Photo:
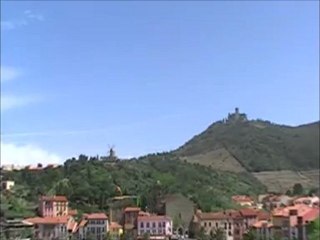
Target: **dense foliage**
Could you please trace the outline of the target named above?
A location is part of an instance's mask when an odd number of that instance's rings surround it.
[[[140,196],[142,207],[148,206],[149,211],[156,210],[157,202],[165,195],[169,193],[181,193],[194,201],[200,207],[205,211],[233,207],[230,198],[233,194],[256,194],[265,190],[263,185],[250,175],[245,173],[237,174],[222,172],[218,172],[206,167],[199,165],[194,165],[181,161],[172,155],[167,153],[150,155],[136,159],[114,163],[99,160],[96,158],[89,158],[83,155],[76,159],[70,159],[65,162],[63,166],[55,169],[46,169],[41,171],[33,172],[25,170],[6,173],[4,176],[13,180],[24,188],[27,194],[22,198],[29,202],[36,203],[40,194],[62,194],[67,196],[71,203],[71,207],[79,209],[81,211],[89,212],[108,209],[108,199],[118,194],[117,187],[121,188],[122,194],[130,194]]]
[[[320,239],[320,218],[317,219],[309,224],[307,227],[308,239],[312,240],[316,240]]]
[[[228,123],[218,122],[213,124],[206,130],[193,138],[175,152],[180,156],[191,156],[199,154],[203,154],[214,150],[224,148],[249,171],[253,171],[292,170],[306,170],[319,168],[319,122],[314,123],[297,127],[292,127],[277,125],[267,121],[253,121]]]

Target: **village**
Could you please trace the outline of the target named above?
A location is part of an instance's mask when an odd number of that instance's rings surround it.
[[[38,204],[37,217],[22,219],[1,219],[1,232],[5,233],[8,239],[20,239],[21,233],[27,229],[31,234],[30,239],[56,240],[73,239],[81,240],[130,239],[197,239],[202,240],[211,235],[215,239],[237,240],[250,239],[250,234],[254,234],[254,239],[291,239],[306,240],[307,226],[319,217],[319,196],[292,196],[277,194],[266,194],[255,197],[243,195],[234,195],[231,200],[239,207],[235,209],[227,209],[215,212],[203,212],[190,200],[179,194],[174,194],[163,203],[163,211],[159,213],[152,213],[147,210],[143,211],[137,204],[137,197],[122,195],[110,199],[109,212],[103,212],[85,213],[80,216],[76,209],[70,208],[68,200],[65,196],[40,196]],[[14,181],[3,181],[1,185],[2,191],[10,192],[14,185]],[[224,238],[219,238],[219,233]]]

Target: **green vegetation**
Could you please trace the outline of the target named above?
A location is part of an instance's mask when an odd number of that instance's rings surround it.
[[[295,183],[297,184],[294,184],[293,189],[293,195],[300,195],[304,194],[304,190],[303,186],[299,183]]]
[[[15,185],[11,191],[1,191],[0,199],[1,205],[0,211],[0,215],[6,218],[12,219],[13,218],[18,218],[31,217],[35,215],[34,210],[36,209],[35,205],[32,205],[28,200],[29,196],[30,198],[31,193],[21,185]]]
[[[214,151],[221,151],[223,149],[229,152],[233,158],[237,160],[243,167],[249,171],[270,171],[286,169],[289,170],[300,170],[319,169],[319,122],[296,127],[291,127],[273,124],[269,122],[257,120],[258,121],[238,122],[228,123],[218,122],[213,124],[206,130],[193,138],[175,152],[178,156],[182,156],[186,158],[194,156],[201,155]],[[209,161],[223,161],[216,156],[212,159],[198,161],[201,165],[203,161],[207,166]],[[220,156],[224,158],[226,154]],[[191,162],[195,162],[194,157]]]
[[[32,203],[36,203],[40,194],[62,194],[67,196],[70,201],[72,207],[84,212],[90,212],[108,209],[108,199],[116,195],[116,186],[120,186],[124,195],[129,194],[141,196],[142,207],[148,206],[148,210],[153,211],[157,211],[157,205],[166,194],[175,193],[180,193],[197,203],[202,210],[207,211],[233,207],[230,199],[233,194],[257,194],[266,190],[264,186],[248,173],[233,173],[219,172],[204,166],[191,164],[181,161],[173,155],[167,154],[155,154],[135,159],[111,164],[105,161],[100,161],[95,158],[89,158],[83,155],[76,159],[67,160],[63,166],[55,169],[48,169],[37,172],[30,172],[26,170],[10,172],[6,173],[4,177],[9,178],[22,185],[23,189],[29,193],[24,195],[23,199]]]
[[[255,233],[253,229],[251,229],[246,233],[244,234],[243,239],[244,240],[256,240],[257,238]]]
[[[310,240],[319,240],[320,238],[320,218],[316,219],[313,223],[312,221],[307,228],[308,238]]]
[[[223,229],[219,228],[218,227],[215,231],[211,231],[209,236],[209,240],[226,240],[226,234]]]

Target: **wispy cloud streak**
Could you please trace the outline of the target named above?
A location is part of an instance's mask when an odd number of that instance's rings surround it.
[[[13,67],[5,66],[1,66],[0,70],[1,74],[1,83],[3,82],[12,80],[16,78],[20,75],[20,71],[17,69]]]
[[[44,21],[44,17],[43,15],[34,13],[30,10],[25,10],[23,15],[20,19],[14,20],[7,20],[1,21],[1,30],[12,30],[19,27],[25,26],[32,22],[37,21]]]
[[[123,130],[127,129],[136,128],[140,126],[143,126],[147,124],[154,123],[154,121],[163,121],[171,119],[176,117],[180,117],[183,115],[177,114],[173,114],[169,115],[165,115],[155,118],[147,119],[143,121],[135,122],[119,125],[113,126],[106,128],[91,129],[77,130],[51,130],[45,131],[29,132],[7,133],[1,133],[1,137],[6,138],[28,137],[35,136],[55,137],[59,136],[72,135],[94,134],[102,134],[117,130]]]
[[[35,97],[25,96],[7,95],[2,95],[1,98],[1,112],[5,111],[19,107],[25,106],[26,105],[30,105],[28,104],[36,102],[39,100]]]

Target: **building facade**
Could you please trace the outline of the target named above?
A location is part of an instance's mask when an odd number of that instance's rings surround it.
[[[260,221],[254,224],[253,227],[254,230],[258,239],[262,239],[269,240],[276,238],[291,240],[307,240],[306,226],[311,222],[318,218],[319,218],[319,208],[311,207],[304,205],[296,205],[283,208],[275,209],[273,213],[271,221]]]
[[[14,181],[1,181],[1,190],[7,190],[7,191],[12,189],[14,187],[15,183]]]
[[[171,237],[173,229],[172,228],[172,220],[170,217],[166,216],[151,215],[149,216],[138,216],[137,224],[138,226],[138,238],[143,238],[146,234],[149,235],[150,239],[163,239]]]
[[[41,196],[39,200],[39,215],[43,217],[47,217],[64,216],[68,216],[68,201],[66,197],[64,196]]]
[[[73,234],[68,231],[68,225],[70,225],[74,224],[74,220],[72,217],[68,216],[63,216],[53,217],[49,216],[51,217],[40,217],[25,219],[25,222],[31,223],[34,225],[35,233],[35,237],[36,239],[47,240],[64,240],[68,239],[71,234]]]
[[[88,238],[89,236],[97,240],[104,240],[106,235],[109,230],[109,226],[108,217],[103,213],[93,213],[91,214],[85,214],[78,227],[76,231],[77,231],[76,235],[79,240],[82,240]]]

